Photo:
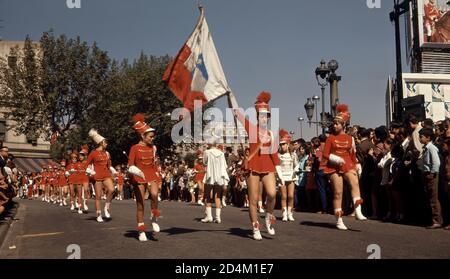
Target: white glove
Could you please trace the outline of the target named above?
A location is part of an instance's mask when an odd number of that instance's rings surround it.
[[[94,170],[92,165],[90,165],[86,170],[86,174],[87,172],[88,176],[92,176],[91,177],[95,175],[96,173]]]
[[[282,174],[281,166],[278,165],[274,168],[276,168],[276,173],[277,171],[278,176],[280,179],[282,183],[282,185],[286,185],[285,184]]]
[[[144,173],[140,169],[133,165],[129,167],[128,172],[145,180],[145,176]]]
[[[76,172],[76,170],[72,168],[72,169],[69,170],[70,175],[71,174],[75,172]]]
[[[329,159],[329,161],[333,164],[337,165],[341,165],[345,163],[344,159],[336,155],[332,154],[330,154]]]
[[[67,177],[71,175],[70,174],[67,170],[65,173],[66,178]]]

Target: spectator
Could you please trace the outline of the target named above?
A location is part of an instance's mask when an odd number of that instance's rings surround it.
[[[421,170],[423,175],[424,183],[427,194],[431,208],[432,212],[432,224],[426,228],[433,229],[440,228],[442,225],[442,220],[441,209],[440,204],[438,198],[438,178],[440,163],[438,149],[432,142],[434,135],[434,131],[430,128],[422,128],[419,133],[420,138],[420,143],[424,146],[421,159],[419,162],[419,167]]]
[[[443,143],[443,149],[445,153],[445,179],[445,185],[447,196],[447,205],[450,205],[450,138],[446,138]],[[450,224],[448,224],[445,228],[446,230],[450,230]],[[450,211],[449,214],[450,216]],[[450,206],[449,206],[448,210]]]

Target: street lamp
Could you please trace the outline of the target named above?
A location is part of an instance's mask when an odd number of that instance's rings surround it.
[[[323,58],[320,63],[319,67],[316,68],[315,73],[318,84],[321,88],[322,98],[322,107],[321,118],[321,122],[323,122],[325,118],[325,88],[328,83],[328,79],[327,78],[328,76],[331,71],[329,62],[327,66],[327,64]],[[322,133],[325,134],[325,125],[322,124]],[[331,64],[332,67],[335,64]]]
[[[304,119],[303,117],[298,117],[298,121],[300,122],[300,138],[303,138],[302,126]]]
[[[307,101],[304,106],[307,115],[309,126],[310,127],[311,127],[312,119],[314,112],[314,104],[311,100],[311,98],[307,98]]]
[[[318,122],[319,124],[318,115],[318,108],[317,103],[320,99],[320,97],[316,95],[312,97],[313,102],[314,101],[316,109],[316,134],[318,137]],[[322,116],[320,123],[321,121],[322,123],[323,118]]]
[[[313,98],[307,98],[307,101],[304,106],[306,111],[307,116],[309,125],[311,128],[311,124],[315,124],[316,126],[316,136],[318,136],[318,125],[322,123],[317,121],[316,121],[312,121],[313,116],[314,112],[315,104],[310,100],[313,99],[316,104],[318,100],[318,96],[314,96]],[[316,112],[316,120],[317,120],[317,110]]]

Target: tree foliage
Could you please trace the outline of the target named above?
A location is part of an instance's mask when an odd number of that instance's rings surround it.
[[[131,63],[126,59],[120,62],[110,59],[106,51],[100,49],[95,43],[91,46],[79,38],[69,39],[62,35],[56,38],[50,30],[43,33],[38,47],[27,37],[23,48],[12,48],[10,55],[22,57],[15,65],[8,65],[6,60],[0,61],[0,74],[1,86],[5,88],[1,97],[11,110],[5,115],[7,119],[14,120],[15,124],[11,127],[16,133],[31,136],[43,135],[48,140],[55,134],[59,135],[58,140],[52,146],[52,157],[59,159],[67,155],[68,150],[78,150],[84,143],[92,143],[88,136],[88,131],[93,127],[109,141],[108,147],[114,163],[124,163],[127,159],[123,152],[128,153],[130,147],[139,140],[133,128],[132,116],[137,113],[144,113],[148,124],[157,130],[155,142],[162,157],[171,155],[173,143],[171,139],[171,130],[174,122],[166,115],[182,105],[169,90],[162,80],[162,76],[170,61],[170,56],[157,57],[143,53]],[[209,103],[205,109],[213,105]]]

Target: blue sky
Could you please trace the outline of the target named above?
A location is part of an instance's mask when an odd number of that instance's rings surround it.
[[[321,94],[315,78],[314,71],[321,59],[336,59],[340,64],[338,72],[342,77],[339,87],[340,102],[349,104],[353,122],[369,127],[385,124],[385,92],[388,75],[395,75],[394,25],[389,21],[389,13],[393,6],[393,1],[381,0],[381,8],[369,9],[365,0],[222,0],[202,0],[208,23],[228,81],[236,96],[241,107],[252,106],[257,94],[263,90],[272,92],[271,106],[280,108],[281,128],[295,131],[298,138],[300,134],[299,116],[307,117],[303,106],[307,97]],[[0,36],[5,40],[23,40],[28,33],[33,40],[38,40],[43,31],[53,28],[57,35],[63,33],[70,37],[78,36],[91,43],[95,41],[115,59],[135,59],[141,51],[154,55],[175,55],[192,31],[199,14],[195,0],[81,0],[81,9],[68,9],[65,0],[0,0],[0,18],[4,27],[0,31]],[[304,136],[308,138],[315,135],[315,128],[303,124]],[[327,87],[326,111],[329,105],[329,91]],[[226,104],[224,100],[217,103],[222,107]]]

